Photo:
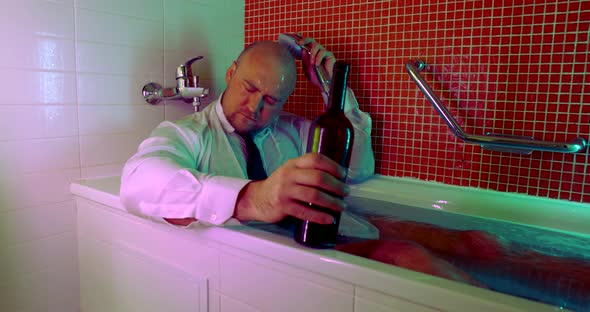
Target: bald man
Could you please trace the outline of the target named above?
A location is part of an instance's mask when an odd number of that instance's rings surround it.
[[[227,87],[219,98],[203,110],[174,122],[164,121],[141,143],[136,154],[127,161],[123,170],[120,194],[123,205],[132,213],[182,226],[188,225],[195,221],[218,225],[224,224],[227,220],[277,222],[289,215],[327,225],[333,221],[330,215],[310,208],[305,202],[340,211],[347,206],[338,196],[346,196],[349,192],[348,186],[340,180],[348,173],[336,163],[321,154],[305,154],[310,121],[282,110],[295,85],[297,68],[294,59],[286,48],[273,41],[259,41],[248,46],[228,68],[225,77]],[[353,93],[349,89],[344,110],[354,127],[355,137],[348,177],[348,182],[361,181],[374,173],[374,158],[370,142],[371,118],[360,110]],[[300,41],[311,50],[310,56],[304,53],[302,60],[303,69],[311,83],[321,90],[321,85],[314,74],[314,65],[323,66],[331,77],[335,56],[309,37]],[[256,154],[248,151],[246,139],[253,138],[267,178],[257,180],[248,176],[247,163]]]

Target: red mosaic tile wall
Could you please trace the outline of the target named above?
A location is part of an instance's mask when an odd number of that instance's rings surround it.
[[[590,203],[590,179],[586,173],[589,160],[588,153],[568,154],[537,151],[527,155],[484,150],[478,145],[468,144],[456,138],[410,78],[403,67],[407,60],[420,58],[429,64],[429,69],[422,74],[466,132],[483,135],[487,132],[534,137],[540,140],[566,142],[578,136],[590,139],[590,80],[586,74],[590,69],[589,43],[590,37],[590,1],[508,0],[486,1],[447,1],[427,0],[385,1],[324,1],[312,0],[290,1],[260,1],[246,0],[245,25],[246,44],[261,39],[276,40],[279,33],[297,31],[314,38],[351,65],[350,87],[354,90],[362,109],[373,117],[373,144],[377,161],[377,174],[417,179]],[[319,93],[300,75],[297,89],[285,109],[314,119],[322,107]]]

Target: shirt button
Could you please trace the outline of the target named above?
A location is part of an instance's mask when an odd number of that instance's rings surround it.
[[[217,218],[216,214],[213,214],[210,219],[212,220],[210,221],[215,221]]]

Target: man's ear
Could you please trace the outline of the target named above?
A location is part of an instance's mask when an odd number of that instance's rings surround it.
[[[233,61],[231,65],[229,67],[226,72],[225,79],[226,85],[229,85],[229,82],[233,76],[237,68],[237,62],[235,61]]]

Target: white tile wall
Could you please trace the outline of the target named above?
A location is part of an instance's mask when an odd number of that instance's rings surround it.
[[[202,54],[206,58],[194,64],[194,69],[200,76],[201,85],[211,88],[212,94],[204,103],[212,101],[224,88],[223,76],[227,65],[237,56],[244,43],[244,3],[240,1],[190,0],[23,0],[19,1],[0,1],[0,34],[3,44],[0,54],[0,83],[5,91],[0,98],[0,215],[0,311],[79,311],[77,255],[74,219],[76,212],[69,190],[69,182],[76,179],[119,174],[124,162],[153,127],[164,119],[174,119],[191,112],[192,106],[183,102],[169,101],[164,105],[151,106],[144,101],[139,91],[146,82],[154,81],[166,86],[173,86],[176,67],[191,57]]]
[[[13,3],[10,1],[3,1],[0,5],[3,14],[0,20],[0,29],[4,32],[11,34],[37,35],[47,37],[56,37],[61,38],[74,39],[74,30],[73,23],[74,19],[73,0],[65,1],[46,1],[22,0],[17,3]]]
[[[0,105],[29,105],[52,104],[74,105],[76,102],[76,78],[75,73],[70,72],[43,71],[22,69],[2,68],[2,82],[4,90],[10,90],[10,92],[3,92]],[[22,95],[27,93],[27,97]]]
[[[0,49],[0,67],[7,68],[55,70],[71,71],[75,71],[74,42],[72,39],[65,39],[34,35],[15,33],[16,34],[7,33],[7,30],[2,30],[2,36],[8,36],[9,40],[4,37],[6,44],[10,45],[10,49],[6,48]],[[8,29],[13,29],[13,26]]]
[[[5,105],[0,107],[0,140],[18,140],[61,137],[68,136],[74,136],[78,134],[77,111],[76,106],[70,105]]]
[[[128,106],[132,104],[145,108],[145,101],[141,93],[137,91],[137,86],[141,86],[147,82],[154,81],[158,82],[164,80],[161,72],[150,75],[150,74],[125,75],[86,73],[78,73],[77,78],[79,86],[91,86],[93,87],[81,88],[77,92],[79,105],[115,105]],[[161,106],[153,106],[159,108],[163,110]]]

